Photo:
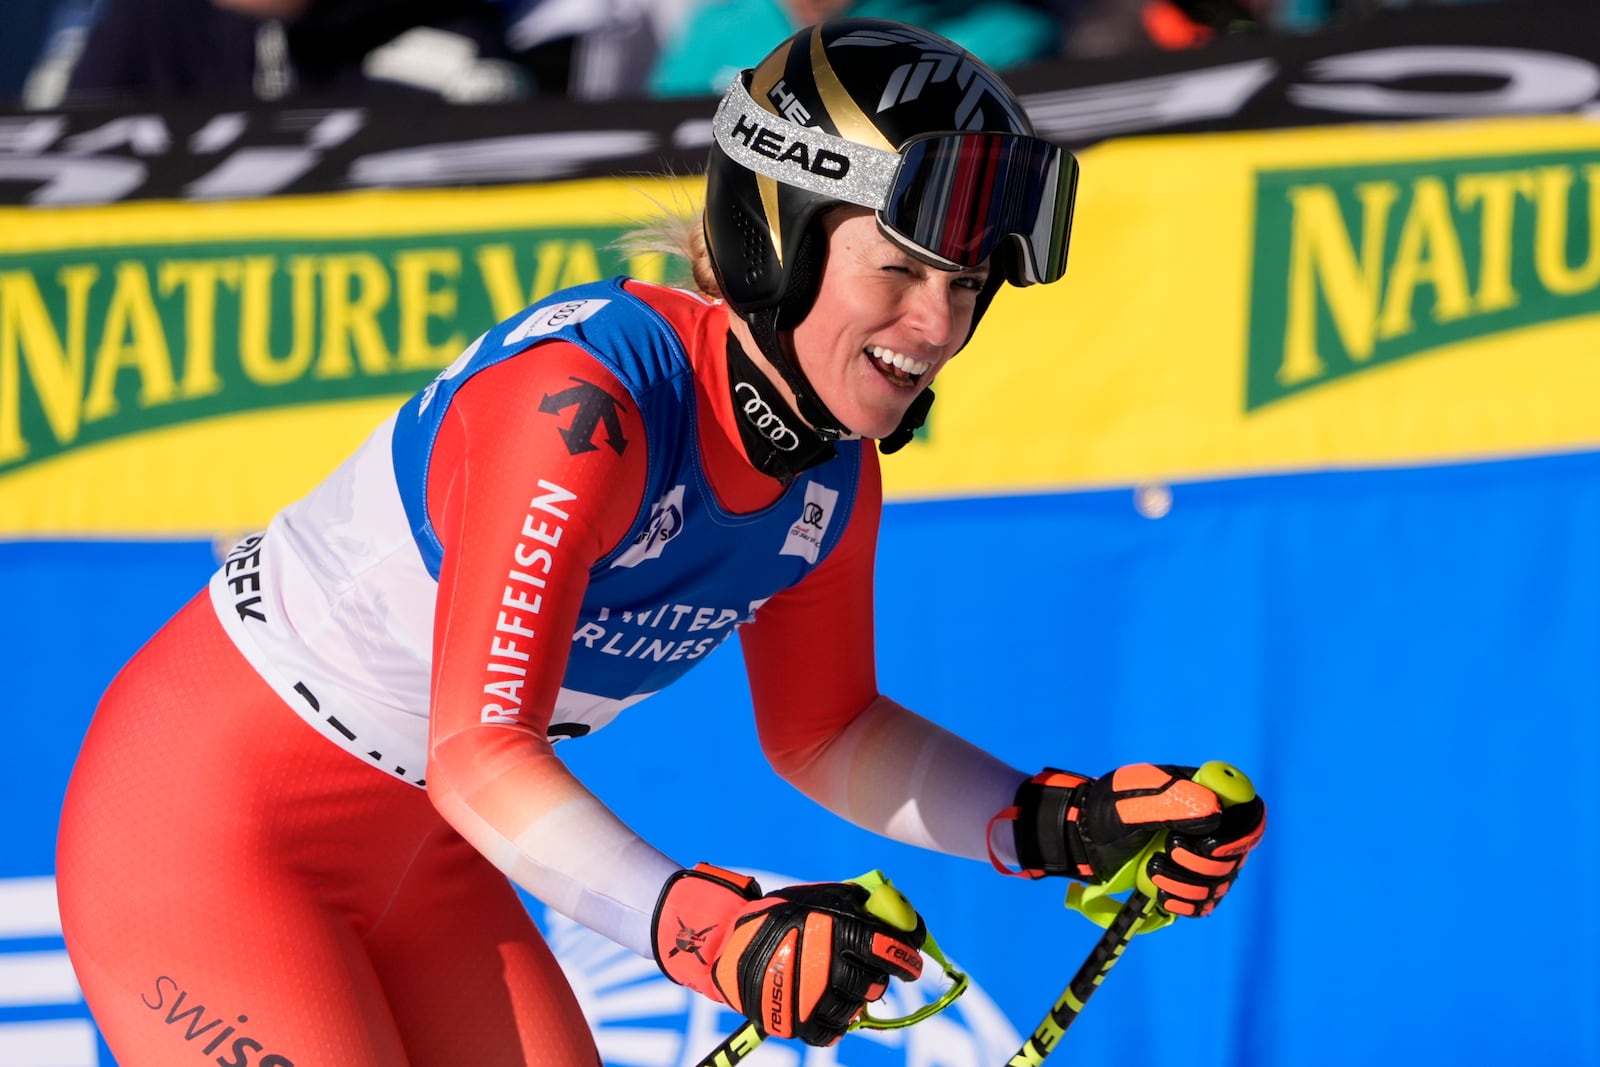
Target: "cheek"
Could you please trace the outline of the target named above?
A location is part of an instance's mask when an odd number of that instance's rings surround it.
[[[964,330],[970,332],[977,312],[979,294],[975,292],[965,292],[955,306],[958,312],[958,325],[962,326]]]
[[[860,351],[881,315],[881,308],[869,300],[862,299],[862,293],[835,293],[821,294],[804,321],[797,327],[795,335],[802,361],[843,361]]]
[[[851,336],[831,324],[822,327],[814,334],[808,349],[801,354],[801,364],[807,366],[807,374],[815,378],[846,373],[853,369],[859,346],[851,340]]]
[[[853,326],[867,326],[884,316],[887,300],[883,294],[876,292],[870,283],[846,286],[834,286],[826,295],[826,302],[819,297],[823,317],[833,330],[842,332]]]

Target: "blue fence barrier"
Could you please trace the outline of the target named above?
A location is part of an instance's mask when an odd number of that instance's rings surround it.
[[[881,684],[886,692],[1029,770],[1045,762],[1096,773],[1128,760],[1232,760],[1251,772],[1270,805],[1269,835],[1219,914],[1139,940],[1070,1036],[1072,1062],[1179,1057],[1195,1067],[1317,1067],[1355,1062],[1600,1064],[1600,926],[1585,903],[1600,894],[1600,552],[1600,454],[1423,469],[1315,474],[1173,486],[1164,518],[1143,517],[1130,490],[892,505],[886,511],[879,564]],[[672,855],[806,878],[846,877],[879,866],[907,891],[980,991],[965,1014],[893,1043],[853,1037],[834,1051],[805,1053],[804,1063],[990,1065],[1047,1010],[1097,932],[1059,906],[1064,884],[1000,878],[985,865],[901,847],[845,825],[777,781],[758,757],[737,651],[725,647],[675,689],[631,710],[609,729],[559,748],[575,770],[633,826]],[[72,758],[97,697],[123,659],[203,582],[216,560],[208,543],[16,542],[0,544],[0,645],[15,801],[0,860],[0,1063],[109,1064],[95,1045],[48,914],[55,820]],[[734,1021],[705,1005],[691,1011],[646,965],[627,980],[651,995],[628,1002],[589,982],[604,952],[530,903],[571,966],[613,1065],[682,1062]],[[657,1046],[647,1055],[606,1028],[637,1032],[652,1009]],[[181,782],[183,768],[150,767]]]

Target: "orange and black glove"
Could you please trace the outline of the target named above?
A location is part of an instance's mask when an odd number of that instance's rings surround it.
[[[670,877],[657,903],[652,925],[656,962],[670,979],[726,1004],[755,1023],[765,1035],[799,1039],[814,1046],[836,1043],[869,1003],[884,996],[890,977],[913,981],[920,977],[925,926],[919,916],[913,931],[899,929],[864,911],[869,890],[852,882],[794,885],[763,896],[754,879],[702,863]]]
[[[1017,857],[1024,876],[1065,875],[1096,885],[1114,877],[1159,831],[1168,832],[1165,848],[1151,858],[1147,870],[1158,891],[1157,906],[1173,914],[1197,916],[1209,914],[1231,887],[1251,848],[1258,843],[1265,829],[1265,806],[1258,796],[1245,803],[1225,807],[1216,793],[1192,780],[1196,767],[1133,763],[1097,779],[1049,768],[1020,785],[1014,804],[997,815],[997,819],[1012,819]]]

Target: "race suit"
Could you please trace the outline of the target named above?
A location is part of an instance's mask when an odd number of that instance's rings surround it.
[[[69,786],[59,839],[58,880],[64,935],[87,1000],[122,1067],[185,1062],[184,1044],[227,1066],[595,1063],[595,1045],[573,994],[506,876],[552,908],[649,957],[651,914],[664,882],[684,865],[637,836],[571,774],[552,744],[591,733],[675,679],[739,631],[763,750],[777,772],[839,815],[900,840],[975,858],[1012,856],[986,825],[1026,776],[877,693],[873,645],[872,578],[882,487],[872,444],[843,440],[834,457],[786,482],[759,472],[746,460],[727,368],[727,308],[686,292],[619,279],[559,292],[489,330],[387,421],[325,481],[233,548],[209,584],[120,672],[97,711]],[[754,411],[769,432],[792,413]]]

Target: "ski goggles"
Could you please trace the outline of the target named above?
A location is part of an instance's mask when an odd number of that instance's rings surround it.
[[[712,121],[717,146],[738,164],[788,185],[875,210],[881,231],[898,245],[927,262],[946,269],[972,269],[1009,243],[1018,249],[1010,281],[1020,285],[1054,282],[1064,273],[1078,171],[1077,159],[1059,147],[1031,135],[978,132],[946,132],[913,137],[897,152],[874,148],[778,117],[756,103],[744,85],[747,73],[733,80]]]

